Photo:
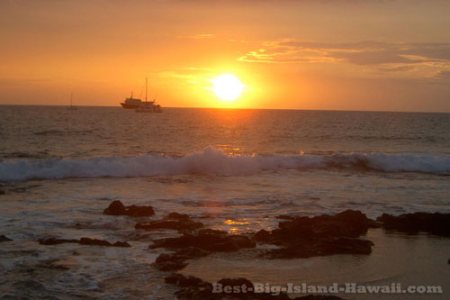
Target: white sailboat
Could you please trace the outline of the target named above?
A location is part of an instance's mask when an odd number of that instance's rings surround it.
[[[71,91],[70,98],[70,107],[69,105],[68,110],[76,110],[79,109],[75,106],[73,106],[73,94]]]

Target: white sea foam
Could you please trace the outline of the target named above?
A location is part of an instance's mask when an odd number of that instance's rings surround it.
[[[263,171],[271,170],[296,169],[300,170],[319,169],[333,169],[375,171],[386,172],[413,172],[446,175],[450,174],[450,155],[422,154],[357,153],[324,155],[304,154],[300,155],[242,156],[230,156],[215,148],[209,147],[202,151],[193,153],[182,157],[173,157],[158,155],[147,155],[132,157],[103,157],[83,159],[7,159],[0,162],[0,181],[20,181],[34,179],[92,178],[97,177],[139,177],[160,175],[203,174],[231,176],[256,174]]]

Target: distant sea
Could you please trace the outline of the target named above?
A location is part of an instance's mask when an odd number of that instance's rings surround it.
[[[120,200],[126,204],[151,204],[160,216],[173,211],[182,212],[201,219],[212,227],[238,233],[276,227],[278,215],[313,215],[339,212],[345,209],[357,209],[374,218],[385,212],[395,214],[418,211],[437,212],[450,212],[450,114],[419,113],[273,110],[186,109],[165,108],[162,114],[146,114],[120,108],[82,107],[72,111],[64,107],[24,106],[0,106],[0,233],[21,242],[0,256],[3,282],[13,290],[13,282],[24,281],[26,268],[47,259],[64,257],[70,250],[61,246],[59,252],[37,248],[33,241],[46,236],[86,236],[125,241],[134,231],[134,222],[126,218],[113,219],[100,213],[113,200]],[[144,281],[160,280],[140,269],[157,255],[147,252],[148,240],[135,241],[133,259],[121,249],[108,250],[108,259],[84,252],[90,263],[76,261],[72,264],[85,266],[58,279],[43,279],[54,293],[66,293],[68,288],[78,292],[80,296],[93,296],[107,285],[114,286],[114,276],[121,272],[139,272],[132,276],[149,275]],[[44,272],[40,277],[50,276]]]

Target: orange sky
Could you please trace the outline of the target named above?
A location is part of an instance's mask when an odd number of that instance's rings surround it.
[[[450,1],[438,0],[336,0],[332,1],[320,0],[182,0],[95,0],[91,1],[47,0],[0,0],[0,104],[50,104],[67,105],[72,90],[76,105],[118,105],[133,89],[135,96],[143,96],[145,77],[149,77],[149,95],[156,98],[165,107],[230,107],[364,110],[423,111],[450,111]],[[247,86],[241,98],[231,104],[220,101],[210,89],[210,79],[222,73],[234,73]]]

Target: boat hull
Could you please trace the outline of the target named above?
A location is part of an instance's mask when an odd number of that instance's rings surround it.
[[[131,104],[121,103],[121,104],[122,108],[127,109],[136,109],[140,106],[138,105]]]
[[[160,113],[163,111],[159,108],[145,108],[139,107],[141,108],[137,108],[135,111],[139,113]]]

